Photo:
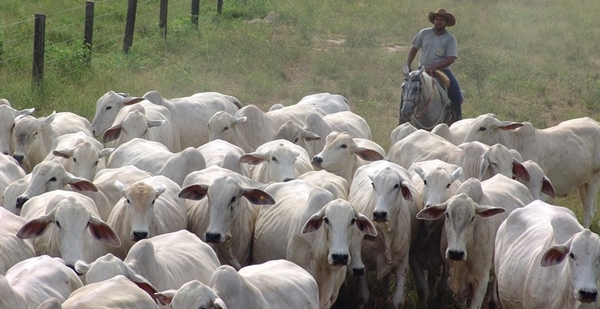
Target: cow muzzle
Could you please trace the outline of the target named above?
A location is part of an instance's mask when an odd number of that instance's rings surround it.
[[[462,261],[466,260],[466,255],[464,251],[460,250],[447,250],[446,253],[446,258],[451,260],[458,261]]]
[[[590,291],[583,290],[579,290],[577,294],[578,300],[583,303],[592,303],[597,301],[598,299],[598,292],[595,290],[588,290]]]
[[[349,259],[349,255],[347,254],[332,254],[332,264],[335,265],[341,265],[343,266],[348,265]]]

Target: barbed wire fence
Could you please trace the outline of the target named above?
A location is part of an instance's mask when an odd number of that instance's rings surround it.
[[[200,0],[128,0],[127,6],[121,0],[104,0],[92,1],[88,0],[69,8],[64,8],[48,13],[36,13],[34,17],[7,24],[0,23],[0,84],[5,84],[17,79],[22,79],[30,76],[35,85],[43,82],[44,66],[51,65],[66,61],[68,66],[68,53],[88,53],[81,58],[92,62],[92,54],[99,55],[121,51],[127,54],[136,36],[142,37],[158,33],[167,38],[168,20],[187,19],[197,27]]]

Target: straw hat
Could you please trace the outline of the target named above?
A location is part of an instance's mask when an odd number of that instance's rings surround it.
[[[430,12],[428,16],[429,21],[433,24],[435,19],[438,15],[439,16],[446,18],[447,22],[446,26],[451,26],[455,25],[456,21],[454,16],[443,8],[439,8],[436,12]]]

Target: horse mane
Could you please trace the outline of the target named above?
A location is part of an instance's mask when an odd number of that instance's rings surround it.
[[[443,102],[441,95],[439,90],[434,87],[435,86],[442,87],[431,76],[424,72],[421,76],[421,99],[424,101],[430,101],[428,100],[434,101]]]

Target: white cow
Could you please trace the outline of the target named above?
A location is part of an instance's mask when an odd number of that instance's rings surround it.
[[[557,196],[565,196],[577,188],[584,207],[584,226],[589,227],[593,219],[595,211],[596,196],[600,187],[600,134],[600,123],[588,117],[568,120],[555,126],[544,129],[536,129],[530,122],[522,122],[500,121],[491,114],[485,114],[477,117],[464,141],[479,141],[489,145],[499,143],[516,150],[521,154],[524,160],[533,160],[543,169],[553,185]]]
[[[498,174],[487,180],[482,182],[475,178],[470,178],[462,184],[455,195],[443,204],[433,205],[420,211],[416,218],[428,220],[436,220],[446,214],[440,249],[446,259],[449,278],[447,283],[454,295],[454,301],[464,307],[470,299],[469,309],[481,308],[490,280],[494,275],[494,240],[499,226],[511,212],[531,202],[531,196],[528,189],[524,185],[501,174]]]
[[[51,161],[45,160],[36,165],[28,178],[28,185],[24,191],[16,200],[16,208],[19,209],[23,206],[25,202],[31,198],[53,190],[70,190],[75,191],[91,198],[96,206],[100,215],[100,219],[106,220],[112,209],[112,206],[108,201],[103,193],[98,191],[97,187],[90,181],[80,177],[76,177],[66,171],[63,165],[56,161]]]
[[[274,204],[275,200],[268,194],[259,188],[266,186],[233,171],[215,166],[211,166],[203,170],[191,173],[186,178],[179,197],[187,199],[188,211],[188,229],[213,246],[222,264],[230,265],[237,269],[247,265],[251,264],[251,251],[252,237],[256,220],[261,206],[256,205]]]
[[[392,304],[394,308],[404,308],[404,292],[409,266],[409,253],[413,237],[418,233],[418,225],[411,223],[418,210],[413,202],[416,197],[411,182],[411,176],[407,170],[394,163],[387,161],[376,161],[360,167],[356,171],[349,195],[349,202],[355,207],[358,212],[366,214],[371,217],[377,230],[377,237],[373,240],[366,240],[362,242],[362,257],[366,271],[376,271],[378,281],[392,273],[395,277]],[[366,275],[359,277],[359,308],[363,308],[369,297]]]
[[[266,143],[260,146],[253,152],[244,154],[240,157],[239,162],[254,165],[251,171],[251,178],[256,181],[264,183],[289,181],[295,179],[299,176],[307,172],[314,170],[311,164],[311,160],[305,149],[287,140],[282,139],[278,139]]]
[[[92,199],[76,192],[56,190],[32,198],[24,204],[21,215],[29,221],[18,231],[17,236],[24,239],[34,238],[34,248],[37,255],[46,254],[56,257],[61,257],[67,265],[72,266],[78,260],[90,262],[108,252],[108,246],[119,247],[121,243],[119,237],[111,227],[99,218],[99,213]]]
[[[96,111],[92,122],[93,136],[98,137],[102,135],[114,122],[120,110],[124,107],[146,100],[144,97],[133,97],[125,93],[117,93],[111,90],[99,98],[96,103]]]
[[[461,180],[465,180],[472,177],[481,179],[485,179],[495,173],[501,173],[509,177],[515,176],[524,179],[529,180],[529,176],[527,171],[518,160],[514,159],[507,148],[499,146],[489,147],[481,143],[465,143],[457,146],[439,136],[424,130],[418,130],[393,145],[388,154],[387,159],[408,169],[415,162],[437,159],[463,167],[463,174]]]
[[[262,264],[247,266],[237,271],[229,265],[220,266],[214,273],[210,282],[210,287],[198,281],[192,281],[187,283],[178,290],[170,290],[155,294],[163,303],[170,304],[173,309],[179,309],[214,308],[218,309],[235,308],[250,308],[273,309],[281,308],[298,309],[319,309],[319,297],[317,284],[313,277],[305,270],[294,263],[284,260],[273,260]]]
[[[393,145],[392,146],[398,141],[404,138],[414,132],[417,131],[417,128],[413,126],[410,122],[406,122],[399,125],[395,128],[394,128],[390,134],[390,145]]]
[[[207,124],[211,116],[219,111],[223,111],[233,115],[242,107],[241,103],[236,97],[215,92],[206,92],[196,93],[191,96],[178,98],[168,99],[162,97],[158,91],[150,91],[143,96],[153,103],[166,107],[171,113],[172,117],[177,120],[173,124],[173,128],[180,136],[182,149],[188,147],[192,147],[196,148],[208,142],[209,136]]]
[[[433,133],[442,137],[450,142],[455,145],[459,145],[463,143],[468,132],[476,118],[465,118],[460,120],[453,123],[449,126],[445,123],[441,123],[435,126],[431,131]]]
[[[300,180],[295,180],[283,183],[273,183],[264,190],[277,201],[274,205],[265,207],[261,210],[257,219],[252,249],[254,263],[260,263],[277,259],[284,259],[294,262],[309,272],[315,279],[319,288],[319,309],[330,308],[337,298],[340,287],[346,277],[346,268],[356,256],[352,254],[351,244],[358,244],[365,234],[372,236],[378,236],[373,223],[365,216],[357,211],[349,202],[341,199],[333,199],[333,195],[328,191]]]
[[[301,175],[296,179],[300,179],[319,187],[323,188],[329,191],[333,194],[334,198],[339,198],[347,200],[349,192],[350,187],[347,181],[342,177],[329,172],[324,170],[317,171],[310,171]]]
[[[250,169],[248,165],[239,163],[239,158],[246,153],[239,147],[229,142],[219,139],[215,139],[197,148],[202,154],[205,160],[206,166],[216,165],[223,168],[226,168],[245,176],[251,177]]]
[[[31,115],[36,110],[33,108],[18,110],[14,109],[6,99],[0,99],[0,152],[6,155],[12,155],[14,151],[14,134],[13,136],[14,129],[15,119],[20,116]]]
[[[331,114],[339,112],[350,111],[348,100],[343,96],[338,94],[322,93],[318,93],[305,96],[298,102],[297,101],[296,105],[308,105],[313,106],[320,109],[326,114]]]
[[[325,147],[325,137],[333,131],[344,132],[348,133],[351,137],[356,138],[372,139],[371,129],[364,118],[350,111],[343,111],[330,114],[324,116],[320,113],[311,113],[307,115],[302,126],[297,123],[290,120],[283,124],[277,132],[276,138],[288,140],[305,148],[311,157],[320,152]]]
[[[232,143],[240,147],[247,152],[252,152],[259,146],[269,141],[276,139],[276,134],[278,130],[286,121],[291,120],[302,125],[307,114],[314,112],[320,113],[324,115],[323,111],[310,105],[299,105],[295,104],[271,111],[265,113],[254,105],[246,105],[233,115],[221,111],[214,114],[210,119],[208,123],[209,131],[209,140],[222,139]]]
[[[99,282],[87,285],[80,288],[73,292],[62,304],[62,309],[101,309],[116,308],[139,309],[158,309],[154,295],[157,290],[151,289],[144,290],[124,276],[118,275],[118,276]]]
[[[161,143],[174,153],[182,150],[179,134],[173,130],[173,123],[176,121],[165,107],[160,106],[144,101],[144,102],[122,109],[117,116],[112,126],[105,131],[102,136],[103,142],[109,147],[116,148],[125,143],[135,138],[140,138]]]
[[[4,192],[7,187],[13,182],[23,178],[26,175],[24,170],[20,166],[18,162],[15,159],[8,155],[0,154],[0,192]],[[5,206],[5,197],[3,193],[0,199],[0,206]]]
[[[82,283],[74,271],[66,266],[63,260],[45,255],[37,257],[33,257],[20,262],[11,267],[4,276],[0,275],[0,308],[13,309],[34,309],[49,298],[54,298],[60,301],[64,301],[72,292],[83,286]]]
[[[31,243],[16,236],[17,233],[22,226],[26,223],[25,219],[12,213],[0,206],[0,222],[3,222],[0,226],[0,275],[5,274],[8,269],[17,263],[24,260],[35,256],[35,252]]]
[[[31,177],[31,174],[27,174],[22,178],[16,180],[11,183],[5,188],[3,192],[4,208],[17,215],[20,215],[21,207],[17,208],[17,200],[27,188],[29,185]]]
[[[521,179],[517,179],[526,186],[527,186],[532,196],[532,199],[535,200],[539,199],[545,201],[550,197],[554,198],[556,196],[556,192],[552,184],[549,179],[545,174],[543,169],[535,162],[531,160],[526,160],[528,161],[523,162],[523,166],[527,169],[530,176],[530,181],[524,181]]]
[[[61,135],[54,140],[51,147],[51,153],[43,160],[55,160],[59,162],[64,166],[66,171],[76,176],[86,178],[84,179],[93,180],[98,170],[100,170],[106,167],[106,162],[105,158],[113,152],[114,148],[106,148],[98,141],[94,138],[82,132],[78,132]]]
[[[103,193],[107,199],[109,205],[114,206],[123,196],[121,191],[114,186],[115,180],[117,180],[126,186],[129,186],[135,182],[152,176],[154,176],[148,172],[131,165],[127,165],[119,168],[109,168],[103,169],[97,173],[93,181],[94,185],[98,188],[99,192]]]
[[[208,284],[212,273],[221,265],[213,249],[192,233],[186,230],[159,235],[136,242],[128,253],[126,259],[122,260],[109,253],[88,264],[81,261],[76,262],[75,269],[80,275],[85,275],[85,284],[89,284],[102,281],[119,275],[123,275],[138,285],[149,285],[160,291],[171,289],[178,289],[188,281],[195,280]]]
[[[357,168],[366,164],[366,161],[371,161],[382,160],[385,156],[385,152],[381,146],[374,142],[366,139],[353,138],[347,133],[333,131],[326,138],[326,144],[323,150],[312,158],[312,163],[316,170],[323,169],[342,177],[346,179],[351,186],[353,176]]]
[[[572,211],[565,207],[551,205],[537,200],[523,208],[513,211],[499,228],[495,244],[495,270],[497,277],[500,301],[503,309],[554,309],[571,308],[590,309],[599,307],[598,299],[599,281],[600,238],[597,234],[583,228]]]
[[[92,132],[91,126],[88,120],[80,116],[70,112],[53,113],[46,117],[36,118],[30,115],[19,117],[15,120],[14,132],[15,144],[15,151],[12,156],[24,167],[26,172],[29,172],[51,152],[54,139],[64,134],[81,132],[91,136]]]
[[[202,154],[197,148],[189,147],[179,152],[173,152],[160,143],[139,138],[136,138],[123,144],[116,149],[109,158],[107,165],[108,168],[117,168],[132,165],[150,173],[154,175],[162,175],[181,185],[186,177],[190,172],[203,169],[207,166]]]
[[[122,245],[118,248],[114,248],[113,252],[117,257],[124,259],[133,244],[140,240],[184,229],[187,227],[187,215],[185,202],[177,196],[182,187],[168,178],[159,175],[143,179],[127,186],[117,180],[114,185],[117,189],[121,190],[123,198],[115,205],[109,216],[107,222],[120,237]]]

